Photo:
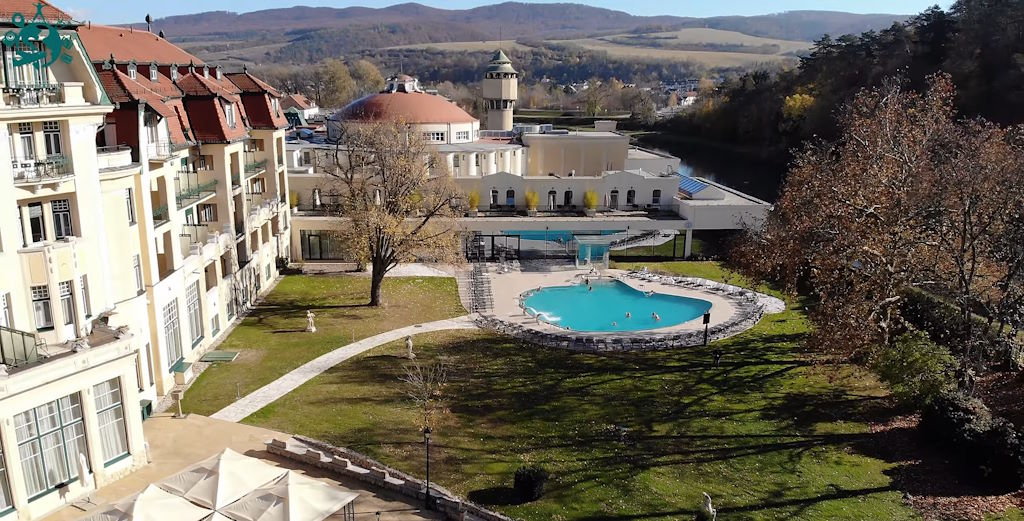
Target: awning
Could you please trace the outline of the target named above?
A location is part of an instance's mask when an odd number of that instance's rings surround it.
[[[153,485],[150,485],[140,493],[114,505],[105,511],[88,518],[88,521],[162,521],[172,519],[176,521],[201,521],[212,514],[210,509],[198,506],[183,498],[173,494]]]
[[[335,487],[289,470],[287,473],[272,484],[254,491],[220,511],[229,518],[238,521],[321,521],[332,515],[354,500],[358,494]]]
[[[195,503],[214,510],[219,510],[244,496],[251,491],[274,481],[282,476],[286,470],[240,454],[230,449],[225,449],[223,452],[159,483],[160,487]]]

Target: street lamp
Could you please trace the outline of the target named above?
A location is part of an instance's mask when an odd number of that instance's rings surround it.
[[[705,325],[704,340],[704,346],[706,347],[708,344],[708,331],[711,315],[709,311],[704,314],[703,319],[703,324]]]
[[[430,497],[430,444],[431,430],[429,426],[426,426],[423,430],[426,454],[426,483],[425,506],[428,511],[431,508]]]

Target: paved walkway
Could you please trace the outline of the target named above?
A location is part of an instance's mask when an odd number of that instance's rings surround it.
[[[469,315],[460,317],[404,327],[366,338],[331,351],[299,367],[215,413],[210,418],[234,422],[238,422],[295,389],[318,375],[356,355],[378,346],[412,335],[434,331],[466,329],[474,329],[478,328]]]

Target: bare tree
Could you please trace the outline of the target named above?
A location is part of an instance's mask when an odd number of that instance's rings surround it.
[[[332,209],[343,222],[337,235],[343,245],[363,264],[371,267],[371,285],[370,306],[381,305],[381,289],[385,274],[402,262],[422,261],[457,263],[460,247],[455,218],[460,214],[460,193],[452,181],[446,165],[414,127],[396,119],[346,124],[340,130],[338,144],[334,151],[333,165],[325,170],[329,175],[326,188],[339,196],[339,203]]]
[[[405,374],[399,379],[403,384],[405,394],[414,404],[421,415],[422,428],[429,427],[433,429],[435,417],[447,412],[444,390],[448,381],[448,365],[444,361],[426,366],[416,362],[404,366]]]

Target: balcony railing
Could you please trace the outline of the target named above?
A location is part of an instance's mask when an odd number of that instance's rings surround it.
[[[177,207],[183,209],[216,192],[217,179],[213,179],[205,183],[199,183],[199,173],[179,171],[175,179],[175,188]]]
[[[44,82],[17,82],[9,85],[5,85],[2,89],[4,97],[4,104],[17,107],[26,107],[50,105],[55,105],[63,102],[62,90],[59,84]]]
[[[72,163],[68,157],[61,155],[52,155],[43,160],[19,159],[12,160],[12,168],[14,175],[15,184],[44,182],[62,179],[73,175]]]
[[[153,208],[153,214],[154,226],[159,226],[164,223],[169,221],[169,210],[167,205],[161,205]]]
[[[245,169],[246,177],[248,177],[262,173],[266,172],[266,167],[268,162],[265,158],[263,160],[248,162],[245,165]]]
[[[232,173],[231,177],[232,187],[233,189],[241,186],[241,179],[239,173]]]
[[[14,329],[0,326],[0,363],[11,367],[15,367],[34,362],[38,360],[38,343],[35,335]]]
[[[210,230],[206,224],[195,224],[185,223],[180,236],[183,238],[187,238],[189,244],[201,244],[206,242],[210,235]]]
[[[153,142],[149,142],[147,145],[148,154],[150,159],[165,159],[170,157],[173,150],[172,145],[169,141],[157,141]]]

